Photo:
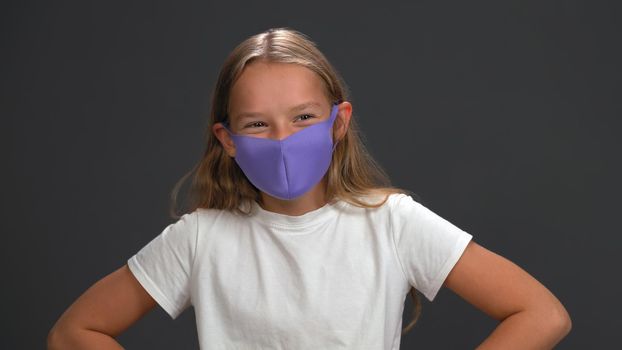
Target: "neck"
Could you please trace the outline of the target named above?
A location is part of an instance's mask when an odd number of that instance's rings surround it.
[[[327,202],[325,194],[326,184],[325,177],[318,184],[306,193],[292,200],[283,200],[269,195],[261,191],[261,203],[259,203],[263,209],[273,212],[293,216],[299,216],[324,206]]]

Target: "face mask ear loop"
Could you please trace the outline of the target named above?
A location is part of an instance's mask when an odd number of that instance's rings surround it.
[[[235,134],[229,129],[229,125],[228,121],[224,120],[226,121],[221,122],[221,123],[223,127],[227,132],[231,138],[232,141],[235,146],[235,141],[233,137]],[[235,156],[230,156],[231,158],[235,158]]]
[[[227,132],[231,135],[235,134],[230,130],[229,126],[229,122],[225,120],[226,121],[221,122],[222,125]]]
[[[340,140],[338,140],[333,144],[332,151],[330,152],[334,152],[335,149],[338,144],[339,144]]]
[[[332,151],[333,153],[336,147],[339,143],[342,140],[337,140],[333,145],[331,153]],[[340,101],[334,103],[333,108],[335,108],[339,104],[342,102]],[[335,120],[333,122],[333,127],[336,120],[338,115],[338,110],[335,114]]]

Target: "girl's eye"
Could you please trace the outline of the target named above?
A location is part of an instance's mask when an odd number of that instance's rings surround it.
[[[308,120],[312,118],[313,118],[315,117],[309,114],[302,114],[304,115],[300,115],[299,118],[304,121],[304,120]],[[308,117],[309,118],[304,118],[304,117]]]
[[[263,122],[254,122],[252,123],[251,123],[245,126],[248,127],[258,127],[263,126],[258,124],[263,124]]]
[[[253,122],[246,125],[245,128],[256,128],[265,126],[265,123],[260,121],[255,121],[257,122]],[[309,119],[315,118],[315,116],[308,114],[304,114],[297,117],[297,119],[299,119],[302,121],[311,120]]]

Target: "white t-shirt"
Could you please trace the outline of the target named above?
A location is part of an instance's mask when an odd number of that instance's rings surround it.
[[[222,210],[201,208],[184,215],[176,222],[169,225],[157,236],[128,260],[129,267],[140,283],[164,310],[174,319],[190,305],[194,306],[199,344],[204,349],[399,349],[404,303],[411,284],[432,302],[449,273],[463,252],[472,236],[404,194],[392,194],[384,205],[378,208],[365,209],[340,201],[298,216],[290,216],[268,211],[253,202],[253,215],[249,217]]]

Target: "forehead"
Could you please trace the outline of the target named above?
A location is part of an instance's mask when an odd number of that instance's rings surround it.
[[[255,112],[259,113],[264,112],[268,113],[288,110],[292,107],[311,101],[324,105],[328,101],[324,84],[321,78],[313,71],[301,65],[284,63],[270,63],[259,61],[247,65],[231,89],[229,105],[229,112],[233,119],[239,113]]]

